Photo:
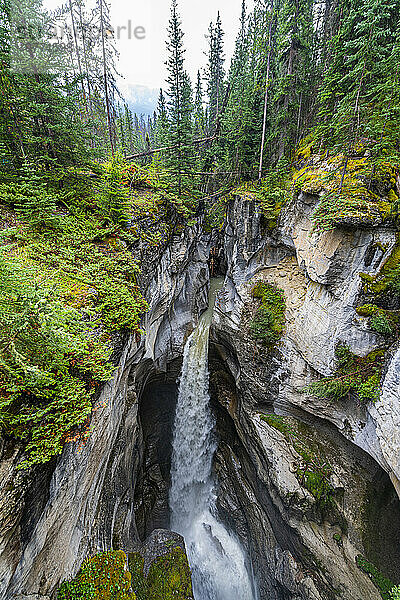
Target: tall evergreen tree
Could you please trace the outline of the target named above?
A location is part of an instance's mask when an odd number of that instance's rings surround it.
[[[224,66],[225,59],[224,56],[224,45],[223,40],[224,36],[220,14],[218,11],[217,20],[215,26],[211,23],[209,29],[209,40],[208,63],[206,73],[208,100],[208,130],[210,135],[214,134],[217,119],[223,101],[224,93],[224,79],[225,75]]]
[[[155,130],[155,142],[157,147],[161,147],[165,146],[168,142],[168,137],[169,125],[167,113],[167,109],[166,100],[162,89],[160,89],[157,108],[157,118]]]
[[[197,74],[197,79],[195,92],[194,109],[194,132],[196,137],[199,138],[203,137],[205,133],[205,123],[204,100],[203,91],[200,70]]]
[[[167,68],[168,72],[167,85],[169,126],[168,131],[168,144],[176,149],[170,153],[169,166],[176,175],[178,187],[178,193],[181,194],[182,190],[183,177],[189,175],[192,164],[192,150],[191,146],[192,138],[192,92],[189,78],[184,68],[184,63],[183,32],[177,6],[177,0],[172,0],[170,21],[169,19],[167,48],[168,52]]]

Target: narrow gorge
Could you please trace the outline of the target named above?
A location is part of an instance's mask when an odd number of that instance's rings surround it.
[[[397,347],[391,348],[384,366],[382,395],[378,403],[360,403],[350,394],[339,402],[302,392],[317,376],[330,376],[338,344],[345,344],[355,356],[365,357],[382,346],[382,339],[368,328],[367,319],[354,312],[364,285],[359,273],[378,274],[396,245],[396,233],[389,225],[350,224],[323,234],[313,233],[308,216],[319,199],[302,191],[281,214],[279,228],[266,228],[261,211],[252,197],[237,194],[229,201],[224,229],[205,232],[200,215],[197,223],[172,238],[156,261],[155,275],[146,282],[150,307],[144,322],[145,337],[121,339],[117,371],[97,401],[90,437],[81,448],[78,442],[67,445],[60,459],[29,474],[15,470],[21,456],[21,447],[2,442],[2,495],[1,600],[52,598],[60,582],[76,574],[86,556],[113,548],[127,553],[144,552],[145,544],[153,543],[153,557],[170,552],[170,527],[184,535],[196,589],[209,579],[196,561],[210,559],[209,574],[218,562],[221,580],[228,582],[228,593],[200,591],[196,598],[280,600],[292,599],[380,599],[379,589],[357,563],[362,559],[397,583],[400,561],[399,457]],[[250,325],[259,303],[252,290],[259,284],[278,285],[286,301],[286,323],[282,339],[272,350],[255,341]],[[221,278],[214,311],[206,313],[212,257],[212,271]],[[255,582],[256,592],[239,592],[240,568]],[[210,321],[209,373],[211,390],[208,398],[206,352]],[[202,544],[197,550],[192,528],[196,517]],[[178,409],[174,440],[174,414]],[[194,361],[202,371],[196,375]]]
[[[140,3],[117,0],[0,0],[0,600],[400,600],[400,0],[150,0]]]

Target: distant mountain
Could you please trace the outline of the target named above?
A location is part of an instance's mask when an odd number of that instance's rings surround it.
[[[122,94],[127,104],[133,113],[148,115],[152,115],[156,107],[159,93],[159,90],[149,88],[144,86],[127,84],[124,81],[119,87]]]

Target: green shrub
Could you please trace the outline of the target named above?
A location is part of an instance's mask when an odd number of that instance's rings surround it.
[[[393,596],[392,593],[393,587],[393,583],[378,570],[376,566],[371,563],[365,558],[361,555],[356,556],[356,563],[360,570],[367,574],[375,586],[379,591],[383,599],[384,600],[392,600]]]
[[[397,313],[390,312],[378,307],[377,305],[371,304],[367,304],[357,308],[356,311],[358,315],[365,317],[370,317],[369,324],[371,328],[381,335],[392,335],[396,330],[396,326],[398,321],[398,317]]]
[[[58,591],[57,600],[135,600],[136,597],[134,593],[129,592],[131,585],[131,575],[126,569],[126,555],[121,551],[101,553],[92,558],[86,560],[83,564],[77,576],[71,581],[63,582]]]
[[[60,453],[66,440],[80,427],[84,426],[92,410],[91,399],[98,383],[107,380],[113,372],[108,362],[110,352],[90,335],[91,329],[90,324],[83,321],[81,313],[72,307],[67,307],[57,299],[54,290],[32,283],[23,271],[11,262],[0,258],[0,422],[3,429],[26,442],[27,459],[21,466],[26,467],[32,464],[43,462]]]
[[[284,332],[286,303],[283,291],[271,284],[259,281],[253,288],[252,293],[253,298],[261,299],[261,305],[257,311],[250,325],[250,329],[254,337],[264,342],[266,346],[271,347],[278,342]]]
[[[400,600],[400,586],[396,586],[390,590],[390,600]]]
[[[383,366],[384,354],[383,350],[372,351],[367,357],[359,357],[352,354],[347,346],[343,344],[339,344],[336,349],[337,367],[336,373],[332,376],[326,377],[312,383],[304,388],[303,392],[322,398],[331,398],[332,400],[339,401],[349,394],[354,393],[362,400],[370,400],[375,401],[379,399],[380,393],[380,385]]]
[[[376,314],[371,318],[370,323],[371,328],[375,330],[378,333],[384,335],[391,335],[394,331],[393,325],[388,318],[386,314],[383,311],[377,314]]]
[[[105,164],[101,180],[100,192],[97,197],[98,204],[104,216],[108,217],[112,222],[123,225],[129,220],[130,210],[130,192],[127,180],[124,171],[126,165],[122,157],[117,153],[109,162]]]
[[[289,200],[291,196],[290,189],[290,170],[288,164],[281,160],[273,171],[265,173],[260,186],[255,189],[255,195],[261,208],[263,216],[267,221],[269,230],[277,227],[277,222],[282,209]]]

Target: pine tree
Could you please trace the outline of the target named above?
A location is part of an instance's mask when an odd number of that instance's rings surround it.
[[[224,94],[224,79],[225,75],[224,66],[224,54],[223,43],[224,33],[222,29],[222,24],[219,11],[215,26],[211,23],[209,29],[209,43],[208,64],[206,72],[207,89],[208,97],[208,131],[211,136],[214,133],[217,120],[223,100]]]
[[[200,70],[197,74],[197,79],[195,92],[194,109],[194,133],[196,138],[202,138],[205,134],[205,122],[204,101],[202,84]]]
[[[165,97],[162,88],[160,91],[157,108],[157,119],[155,131],[155,142],[157,147],[163,147],[168,144],[169,121],[168,123],[167,109]]]
[[[167,84],[169,129],[168,130],[168,145],[177,148],[171,154],[168,160],[169,166],[176,176],[178,185],[178,193],[181,194],[183,177],[190,174],[192,163],[192,151],[191,147],[192,137],[192,96],[190,81],[184,67],[183,33],[177,7],[177,0],[172,0],[171,13],[168,30],[168,41],[167,46],[168,54],[167,67],[168,73]]]

